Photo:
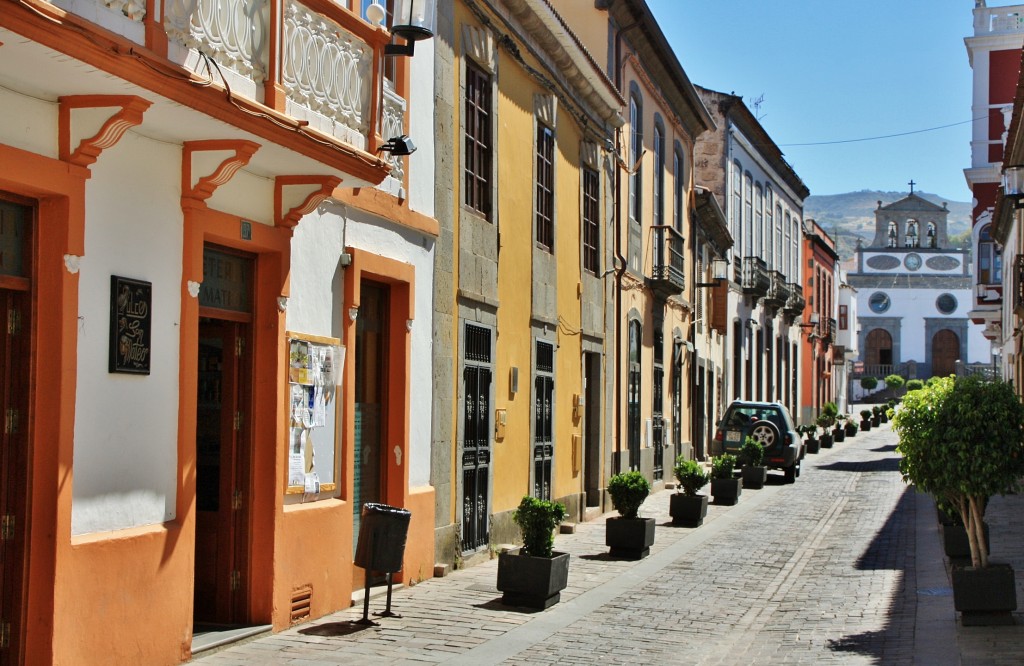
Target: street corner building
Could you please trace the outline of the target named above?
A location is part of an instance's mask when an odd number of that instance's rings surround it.
[[[200,0],[190,3],[19,0],[0,11],[0,282],[7,324],[4,340],[3,554],[2,663],[178,663],[191,658],[193,634],[206,625],[263,626],[276,630],[350,606],[367,573],[353,563],[363,503],[376,502],[409,509],[411,518],[400,581],[411,584],[433,574],[435,497],[430,482],[430,443],[433,263],[438,224],[433,213],[433,132],[431,114],[433,91],[433,45],[426,39],[412,57],[383,54],[400,27],[379,3],[282,0],[255,6]]]

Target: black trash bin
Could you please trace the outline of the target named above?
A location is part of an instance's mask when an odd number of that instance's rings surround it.
[[[363,617],[360,623],[367,624],[376,624],[368,620],[368,610],[370,579],[370,572],[385,573],[387,578],[387,603],[385,612],[374,614],[385,617],[401,617],[391,612],[392,574],[401,571],[411,514],[409,510],[378,503],[367,503],[362,506],[359,534],[354,560],[356,565],[366,570],[366,585]]]
[[[355,564],[367,570],[382,573],[393,573],[401,571],[411,514],[408,510],[378,503],[367,503],[362,506],[361,519],[355,556]]]

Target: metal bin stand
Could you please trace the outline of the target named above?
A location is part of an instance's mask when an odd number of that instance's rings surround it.
[[[368,619],[369,598],[371,572],[385,573],[387,581],[387,599],[385,611],[374,614],[381,617],[402,617],[391,611],[392,587],[392,574],[401,571],[411,514],[408,510],[378,503],[367,503],[362,506],[360,527],[355,555],[355,564],[366,570],[366,578],[363,607],[363,617],[357,623],[369,625],[378,624]]]

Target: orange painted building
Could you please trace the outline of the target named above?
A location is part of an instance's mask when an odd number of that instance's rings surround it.
[[[837,268],[839,259],[834,242],[814,219],[805,219],[803,235],[804,255],[807,259],[804,269],[804,286],[806,302],[801,330],[801,355],[804,360],[802,366],[800,412],[803,422],[812,423],[825,403],[837,401],[833,365],[846,363],[844,356],[834,354],[833,344],[836,340],[838,329],[836,310],[838,272]]]
[[[273,632],[348,606],[365,579],[354,558],[362,504],[377,501],[411,511],[401,582],[412,584],[433,574],[434,491],[430,484],[429,396],[430,375],[433,208],[431,122],[411,117],[416,100],[432,100],[432,51],[428,43],[411,58],[383,58],[389,30],[368,21],[360,0],[269,3],[266,14],[224,23],[208,20],[215,2],[200,0],[193,7],[147,2],[117,10],[102,1],[78,3],[69,11],[39,0],[20,0],[0,14],[0,282],[8,324],[3,357],[4,458],[1,498],[4,521],[0,663],[178,663],[188,660],[214,625]],[[415,136],[420,150],[409,158],[381,152],[383,142],[404,133]]]

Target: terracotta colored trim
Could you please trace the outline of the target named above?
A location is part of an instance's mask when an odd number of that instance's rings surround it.
[[[203,140],[183,142],[182,173],[182,196],[204,201],[211,197],[218,188],[230,180],[240,168],[248,164],[251,158],[260,147],[258,143],[242,140]],[[192,157],[194,153],[203,151],[217,152],[234,151],[234,156],[225,158],[211,174],[200,177],[193,186],[192,181]]]
[[[73,442],[76,397],[78,286],[78,276],[65,270],[63,254],[83,254],[86,169],[0,144],[0,188],[38,201],[33,262],[33,276],[29,413],[26,420],[29,429],[28,518],[26,541],[29,554],[25,584],[25,619],[23,648],[27,663],[53,663],[56,643],[68,639],[55,629],[60,584],[58,563],[64,561],[70,550]]]
[[[312,211],[331,195],[342,179],[334,176],[279,176],[275,178],[274,191],[274,213],[276,226],[291,228],[295,227],[301,218]],[[308,186],[313,188],[301,203],[285,211],[284,188],[290,186]]]
[[[390,172],[390,165],[376,156],[342,142],[325,133],[309,128],[306,123],[252,100],[234,95],[229,98],[225,89],[166,59],[140,45],[84,19],[40,0],[21,0],[0,14],[0,24],[27,38],[190,108],[311,158],[343,173],[374,184],[382,182]]]
[[[414,211],[409,208],[407,200],[400,200],[376,188],[365,187],[361,188],[348,189],[338,188],[331,194],[332,198],[411,229],[435,237],[439,235],[439,224],[436,219]]]
[[[88,95],[60,96],[58,140],[60,159],[79,166],[87,167],[93,164],[104,149],[114,146],[130,128],[141,124],[143,114],[153,103],[136,96]],[[95,135],[80,142],[73,152],[71,148],[71,133],[72,111],[81,108],[107,108],[120,106],[120,110],[111,115]]]

